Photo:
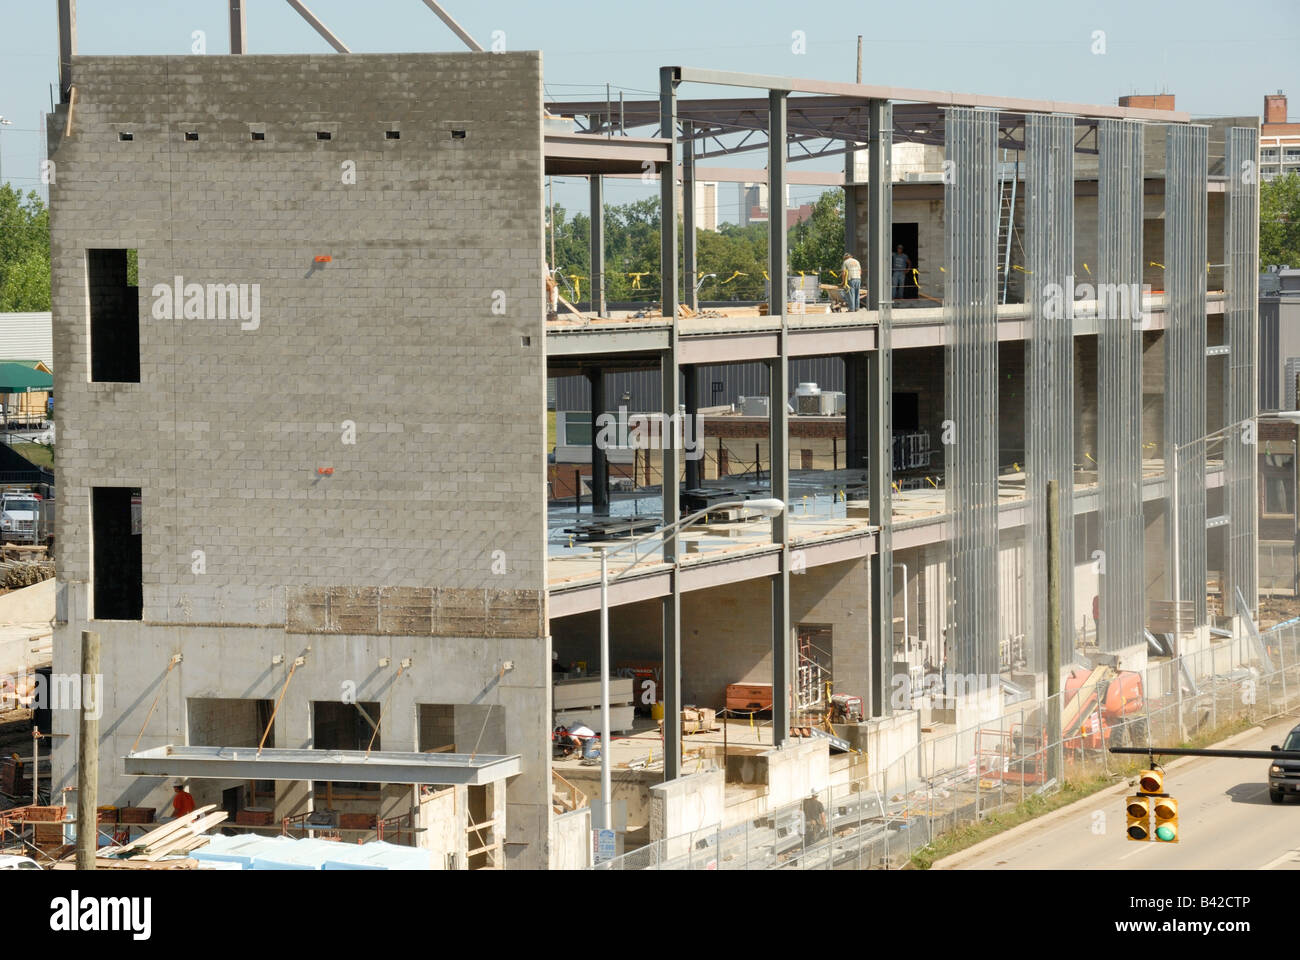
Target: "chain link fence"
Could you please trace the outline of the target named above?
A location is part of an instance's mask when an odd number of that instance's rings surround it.
[[[1200,653],[1151,664],[1143,673],[1141,697],[1129,697],[1121,684],[1118,710],[1108,697],[1083,714],[1068,711],[1059,736],[1050,736],[1048,718],[1062,713],[1060,697],[1023,702],[996,720],[918,744],[881,771],[824,789],[811,796],[728,827],[713,827],[653,842],[595,867],[608,870],[677,869],[898,869],[942,834],[969,825],[1035,797],[1059,793],[1064,783],[1120,774],[1135,767],[1133,759],[1108,753],[1107,746],[1176,746],[1235,722],[1259,723],[1300,706],[1300,622],[1293,621],[1256,635],[1251,627],[1238,639],[1222,638]]]

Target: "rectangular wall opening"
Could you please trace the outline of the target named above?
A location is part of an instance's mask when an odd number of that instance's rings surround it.
[[[139,306],[137,282],[130,267],[135,261],[135,250],[117,249],[90,249],[86,254],[90,325],[90,379],[94,382],[140,382]]]
[[[381,784],[372,782],[312,781],[314,811],[328,816],[326,821],[338,830],[345,842],[373,839],[379,818],[382,794]],[[328,701],[313,701],[312,706],[313,748],[319,750],[343,750],[364,752],[369,747],[376,751],[382,749],[381,737],[373,725],[381,722],[381,703],[376,701],[356,702]]]
[[[505,709],[497,705],[479,704],[418,704],[418,749],[423,752],[474,753],[496,755],[506,755],[506,740]]]
[[[188,740],[189,745],[257,748],[272,716],[274,703],[268,699],[210,698],[189,698],[187,702]],[[199,806],[212,802],[228,812],[230,826],[264,826],[273,822],[277,784],[272,781],[196,780],[191,782],[190,791]],[[265,748],[275,748],[274,725],[266,735]]]
[[[91,518],[92,522],[93,618],[103,620],[142,620],[142,568],[141,501],[140,490],[126,487],[97,487],[92,490]]]

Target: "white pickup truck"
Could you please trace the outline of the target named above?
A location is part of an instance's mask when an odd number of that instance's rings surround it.
[[[4,491],[0,496],[0,541],[29,544],[47,543],[54,532],[54,501],[27,491]]]

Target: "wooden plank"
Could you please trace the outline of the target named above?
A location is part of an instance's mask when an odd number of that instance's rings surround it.
[[[142,834],[133,841],[115,849],[120,852],[130,851],[138,848],[143,849],[149,845],[154,844],[186,827],[187,823],[195,821],[216,808],[216,804],[210,804],[199,808],[182,818],[177,818],[155,829]]]

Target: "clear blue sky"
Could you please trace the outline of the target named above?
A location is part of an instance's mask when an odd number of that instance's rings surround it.
[[[1300,121],[1300,4],[1293,0],[1139,2],[1122,0],[1077,3],[965,0],[912,0],[908,3],[741,0],[445,0],[444,6],[485,47],[499,29],[509,49],[542,49],[549,98],[603,98],[606,82],[629,97],[654,93],[660,65],[678,64],[852,81],[858,33],[864,34],[864,82],[1091,103],[1113,103],[1123,93],[1173,91],[1179,108],[1195,116],[1260,115],[1264,93],[1284,89],[1291,97],[1290,118]],[[0,175],[22,189],[41,189],[37,175],[45,144],[38,125],[57,77],[56,0],[0,0],[0,114],[14,123],[0,128]],[[227,0],[78,0],[80,54],[189,54],[194,30],[204,30],[210,55],[228,51]],[[309,8],[355,52],[462,50],[459,40],[418,0],[305,0]],[[251,53],[331,52],[327,44],[282,0],[246,0]],[[611,183],[608,203],[655,194],[636,181]],[[585,207],[585,187],[573,181],[556,189],[559,203]],[[792,33],[799,29],[806,35],[806,54],[792,52]],[[728,95],[720,90],[695,86],[684,89],[684,96]],[[1105,54],[1092,53],[1097,30],[1105,32]],[[798,203],[820,191],[808,188],[791,196]]]

